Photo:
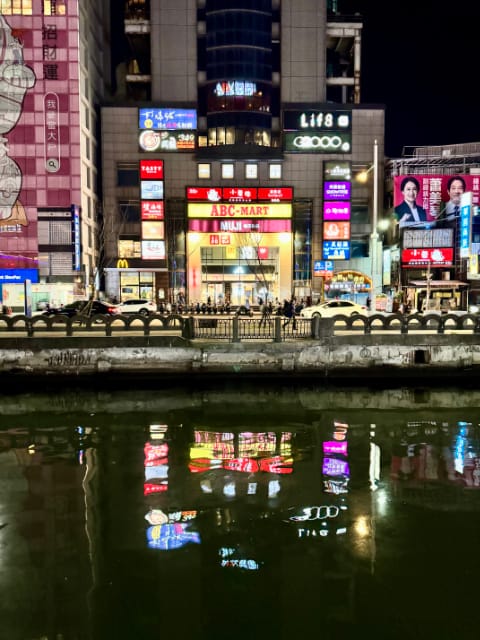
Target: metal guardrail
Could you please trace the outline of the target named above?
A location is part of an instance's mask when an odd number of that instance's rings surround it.
[[[312,319],[297,317],[289,319],[279,316],[273,316],[265,320],[260,315],[251,317],[214,315],[198,316],[167,315],[155,314],[146,317],[138,314],[109,316],[97,314],[91,316],[77,315],[71,318],[64,316],[48,316],[0,315],[0,338],[15,335],[25,334],[29,337],[49,335],[82,336],[91,337],[92,333],[107,336],[123,333],[141,332],[144,336],[168,334],[177,335],[189,340],[202,339],[238,342],[251,340],[281,342],[288,340],[319,339],[347,333],[374,334],[407,334],[411,332],[420,332],[440,334],[451,331],[460,331],[476,334],[480,334],[480,313],[453,314],[419,313],[408,315],[393,313],[350,317],[339,315],[332,318],[316,317]]]

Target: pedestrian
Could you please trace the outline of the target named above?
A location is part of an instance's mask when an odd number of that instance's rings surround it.
[[[285,328],[290,322],[294,316],[294,305],[293,300],[289,301],[285,299],[284,301],[283,308],[283,315],[286,319],[281,327]]]
[[[371,308],[371,299],[369,295],[366,300],[366,306],[369,311]]]
[[[270,319],[270,308],[267,302],[262,302],[260,310],[261,310],[261,319],[259,325],[261,327],[263,323],[265,327],[266,325],[267,327],[267,321],[271,320]]]

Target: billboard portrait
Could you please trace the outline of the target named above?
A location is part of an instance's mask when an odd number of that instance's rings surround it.
[[[477,206],[480,200],[480,176],[460,174],[450,175],[440,175],[436,174],[418,175],[410,174],[394,177],[394,209],[400,228],[408,227],[419,228],[446,227],[453,227],[458,223],[460,215],[460,200],[463,193],[472,192],[472,205]]]

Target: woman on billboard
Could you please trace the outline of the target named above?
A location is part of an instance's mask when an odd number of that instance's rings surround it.
[[[415,177],[407,176],[402,181],[400,187],[404,200],[394,209],[398,219],[400,228],[410,226],[423,226],[427,221],[427,213],[425,209],[416,203],[416,199],[420,190],[420,186],[418,181]]]

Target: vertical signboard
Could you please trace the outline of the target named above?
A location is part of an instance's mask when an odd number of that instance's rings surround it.
[[[472,192],[468,192],[461,195],[460,206],[460,219],[459,226],[460,248],[460,258],[468,258],[471,252],[471,237],[472,215]]]
[[[2,3],[6,11],[0,14],[0,66],[3,70],[3,80],[0,84],[0,144],[2,159],[0,166],[0,267],[12,270],[38,269],[38,211],[61,210],[69,214],[73,203],[80,204],[81,164],[79,146],[73,132],[78,130],[80,116],[78,64],[79,56],[78,34],[79,30],[78,2],[62,2],[60,12],[58,2],[39,2]]]

